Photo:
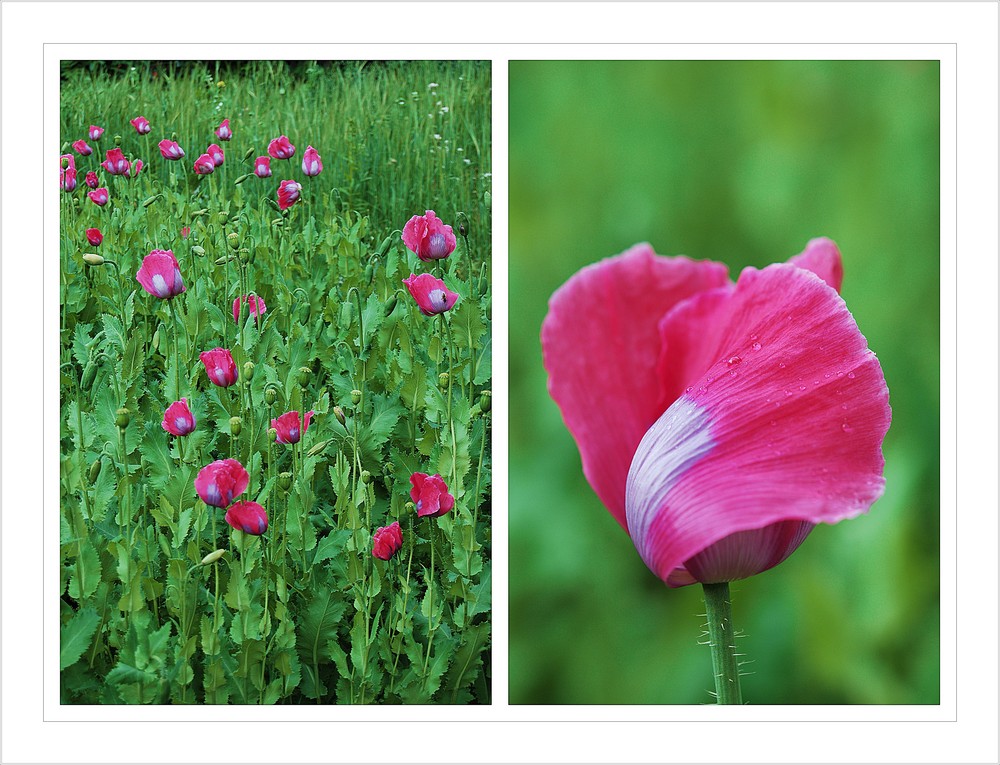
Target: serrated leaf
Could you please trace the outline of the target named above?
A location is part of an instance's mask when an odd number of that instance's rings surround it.
[[[89,540],[84,540],[79,543],[79,551],[75,561],[72,565],[73,572],[69,584],[69,592],[70,596],[81,602],[93,595],[101,579],[101,569],[100,560],[96,551]]]
[[[119,353],[123,351],[126,345],[126,340],[123,328],[118,318],[109,314],[102,314],[102,321],[105,337],[109,342],[115,346]]]
[[[329,590],[316,593],[303,614],[297,632],[299,638],[297,642],[299,652],[305,664],[310,665],[330,658],[325,652],[326,642],[335,640],[337,629],[346,609],[346,603],[338,599],[340,594]]]
[[[94,632],[101,620],[97,611],[89,607],[85,607],[75,614],[60,630],[60,669],[63,670],[75,663],[90,646]]]

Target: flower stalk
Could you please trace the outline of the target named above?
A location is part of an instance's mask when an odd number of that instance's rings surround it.
[[[739,665],[735,648],[735,631],[733,626],[730,594],[728,581],[714,584],[703,584],[709,640],[712,656],[713,673],[715,681],[717,704],[743,704],[739,677]]]

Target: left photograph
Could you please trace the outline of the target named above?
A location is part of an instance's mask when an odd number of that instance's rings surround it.
[[[491,69],[489,61],[62,61],[60,91],[60,665],[61,704],[491,704]]]

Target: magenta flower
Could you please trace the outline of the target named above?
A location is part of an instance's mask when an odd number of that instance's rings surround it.
[[[230,127],[229,120],[228,118],[223,120],[216,130],[215,133],[221,141],[227,141],[231,140],[233,133]]]
[[[75,190],[77,186],[77,171],[73,162],[71,160],[69,164],[65,164],[61,162],[60,173],[60,190],[67,192],[71,192]]]
[[[151,132],[151,126],[147,119],[143,116],[138,116],[130,121],[138,134],[143,135],[147,134]]]
[[[207,505],[223,508],[228,507],[234,499],[246,490],[249,485],[249,474],[239,461],[234,459],[216,460],[200,470],[194,483],[197,494]]]
[[[187,403],[187,398],[182,398],[168,406],[164,413],[163,419],[161,424],[164,430],[176,436],[184,436],[192,432],[196,426],[196,420]]]
[[[277,194],[279,203],[280,210],[286,210],[296,202],[300,198],[302,187],[300,183],[290,180],[284,180],[280,182]]]
[[[448,488],[441,476],[437,473],[431,476],[419,472],[411,475],[412,488],[410,494],[412,500],[416,506],[418,516],[440,516],[446,514],[454,507],[455,501],[453,496],[448,492]]]
[[[276,430],[276,443],[293,444],[298,443],[302,436],[308,429],[314,411],[307,411],[300,422],[299,411],[291,411],[281,415],[277,418],[271,420],[271,427]]]
[[[207,375],[212,383],[220,387],[230,387],[238,381],[238,372],[237,367],[230,351],[220,347],[208,351],[202,352],[199,357],[205,367]]]
[[[76,152],[82,156],[89,156],[93,151],[92,149],[83,139],[72,142],[72,147]]]
[[[230,506],[225,515],[225,521],[235,529],[257,536],[262,534],[268,529],[268,519],[265,509],[260,504],[250,501],[239,501]]]
[[[213,174],[215,167],[214,161],[210,155],[206,153],[199,156],[194,163],[194,173],[201,175]]]
[[[303,154],[302,167],[303,173],[307,176],[317,176],[322,172],[323,168],[322,162],[320,156],[316,150],[310,145],[306,149]]]
[[[98,185],[98,179],[97,175],[95,171],[87,171],[85,178],[85,183],[88,187],[92,189],[96,189]]]
[[[103,133],[105,128],[94,125],[90,125],[88,133],[89,137],[93,141],[99,141]]]
[[[185,291],[177,259],[170,250],[154,250],[144,258],[136,277],[140,284],[149,294],[162,299],[171,299]]]
[[[448,290],[444,282],[430,274],[425,273],[418,275],[411,274],[409,278],[403,281],[422,313],[431,316],[442,313],[451,309],[459,298],[458,294]]]
[[[255,175],[262,178],[265,177],[270,177],[272,173],[270,165],[271,157],[262,155],[257,157],[254,164],[254,171]]]
[[[164,139],[159,142],[158,146],[161,154],[166,160],[177,160],[185,156],[185,152],[179,145],[177,142],[168,139]]]
[[[103,240],[103,233],[97,228],[89,228],[84,231],[89,244],[95,247],[99,246]]]
[[[128,160],[124,156],[120,148],[114,148],[106,152],[106,160],[100,164],[110,175],[128,175],[130,164]]]
[[[401,549],[403,541],[401,529],[398,520],[387,526],[378,528],[373,535],[373,546],[372,555],[377,558],[383,560],[388,561]]]
[[[884,491],[882,442],[890,421],[887,387],[879,364],[837,292],[842,278],[841,255],[831,240],[817,239],[788,263],[744,270],[734,286],[723,264],[657,256],[646,244],[581,270],[554,294],[542,330],[543,354],[551,393],[580,449],[585,475],[609,511],[627,531],[648,568],[670,586],[724,582],[748,577],[775,566],[793,552],[817,522],[832,523],[864,513]]]
[[[270,141],[267,150],[269,155],[277,159],[289,159],[295,154],[295,148],[286,136],[283,135]]]
[[[108,189],[103,186],[92,191],[88,192],[88,197],[98,206],[103,207],[109,200],[109,194]],[[74,182],[75,180],[75,170],[74,172]]]
[[[137,177],[144,165],[143,161],[140,159],[135,159],[132,163],[130,172],[127,173],[128,177]]]
[[[206,149],[206,154],[211,158],[213,163],[216,167],[221,166],[224,162],[225,157],[222,148],[217,144],[212,144]]]
[[[258,320],[267,310],[264,301],[261,297],[254,295],[244,295],[235,299],[233,305],[233,312],[234,320],[238,322],[241,306],[241,304],[246,304],[251,314]]]
[[[432,210],[427,210],[424,216],[414,215],[405,225],[402,232],[402,239],[407,248],[414,252],[421,260],[426,261],[441,259],[448,257],[456,248],[457,240],[450,225],[445,225]]]

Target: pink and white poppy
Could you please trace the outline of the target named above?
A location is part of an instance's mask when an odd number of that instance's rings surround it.
[[[238,381],[238,372],[236,364],[230,351],[220,347],[208,351],[202,352],[199,357],[205,367],[208,378],[214,384],[220,387],[230,387]]]
[[[213,173],[215,168],[215,164],[212,158],[209,154],[202,154],[194,161],[194,173],[201,175],[205,175]]]
[[[213,164],[217,167],[223,165],[225,158],[222,148],[217,144],[211,144],[206,151],[206,153],[212,160]]]
[[[88,187],[92,189],[96,189],[98,185],[98,179],[97,175],[95,171],[88,171],[85,177],[85,183]]]
[[[303,155],[302,167],[303,173],[307,176],[317,176],[322,172],[323,168],[322,162],[319,153],[311,146],[308,145]]]
[[[181,228],[180,233],[181,237],[186,240],[190,236],[191,230],[189,226],[185,226]]]
[[[205,504],[215,507],[225,508],[232,504],[235,498],[244,492],[249,485],[249,474],[239,461],[235,459],[224,459],[214,461],[200,470],[195,480],[194,484],[197,494]]]
[[[284,180],[279,183],[279,188],[277,193],[280,210],[285,210],[292,206],[300,198],[302,185],[297,182],[290,180]]]
[[[97,228],[86,228],[85,235],[90,245],[96,247],[102,243],[103,239],[103,233]]]
[[[147,134],[151,132],[151,128],[150,124],[146,118],[142,116],[138,116],[129,121],[133,126],[138,134],[143,135]]]
[[[454,507],[455,501],[443,479],[439,474],[429,475],[417,472],[410,476],[412,486],[410,494],[412,500],[415,504],[418,516],[436,517],[446,514]]]
[[[549,375],[549,389],[581,451],[585,476],[616,520],[626,529],[647,567],[670,587],[743,579],[773,567],[790,555],[818,522],[832,523],[864,513],[884,490],[882,442],[890,422],[888,394],[881,368],[837,291],[842,278],[840,254],[833,242],[818,238],[788,263],[744,270],[735,285],[729,282],[725,265],[659,256],[646,244],[581,270],[554,294],[542,330],[543,359]]]
[[[271,420],[271,427],[276,430],[276,442],[286,444],[297,444],[307,430],[314,411],[308,411],[300,421],[299,411],[289,411]]]
[[[88,192],[88,197],[98,206],[103,207],[109,200],[109,194],[108,189],[103,186],[92,191]]]
[[[76,152],[82,156],[88,156],[92,154],[93,150],[83,139],[72,142],[72,147]]]
[[[74,162],[70,156],[71,161],[68,164],[61,161],[60,172],[60,190],[67,192],[71,192],[75,190],[77,186],[77,173]]]
[[[171,299],[186,290],[179,268],[179,264],[176,258],[170,250],[154,250],[144,258],[140,268],[136,275],[137,280],[147,293],[161,299]]]
[[[177,142],[168,139],[164,139],[159,142],[158,146],[161,154],[166,160],[177,160],[185,156],[185,152],[179,145]]]
[[[424,315],[432,316],[446,312],[454,306],[460,296],[448,289],[443,280],[439,279],[428,273],[417,275],[411,274],[409,278],[402,280]]]
[[[182,398],[168,406],[164,413],[163,419],[161,424],[164,430],[176,436],[184,436],[194,431],[196,427],[196,420],[187,403],[187,398]]]
[[[255,175],[262,178],[265,177],[270,177],[272,174],[270,163],[271,158],[268,156],[258,156],[254,163],[254,171]]]
[[[130,166],[130,162],[123,154],[120,148],[114,148],[106,152],[106,160],[100,164],[110,175],[128,175]]]
[[[143,161],[140,159],[133,159],[130,171],[127,175],[130,177],[137,177],[144,165]]]
[[[456,249],[457,240],[450,225],[446,225],[438,218],[433,210],[427,210],[423,216],[414,215],[404,226],[401,237],[406,247],[415,253],[422,261],[428,261],[446,258]]]
[[[295,154],[295,146],[291,144],[289,139],[283,135],[270,141],[267,149],[270,156],[279,159],[289,159]]]
[[[388,561],[401,549],[403,541],[401,529],[398,520],[387,526],[378,528],[373,535],[373,546],[372,555],[377,558],[383,560]]]
[[[230,127],[230,122],[228,118],[223,120],[216,130],[215,133],[220,141],[227,141],[231,140],[233,133]]]
[[[246,304],[250,313],[257,321],[267,310],[264,300],[260,297],[256,295],[245,295],[236,298],[233,303],[233,312],[234,320],[238,322],[242,304]]]
[[[99,141],[104,132],[104,128],[94,125],[90,125],[88,133],[90,140],[95,141]]]
[[[245,533],[258,536],[264,533],[268,527],[268,518],[265,508],[256,502],[248,501],[239,501],[230,506],[225,515],[225,521],[232,527]]]

